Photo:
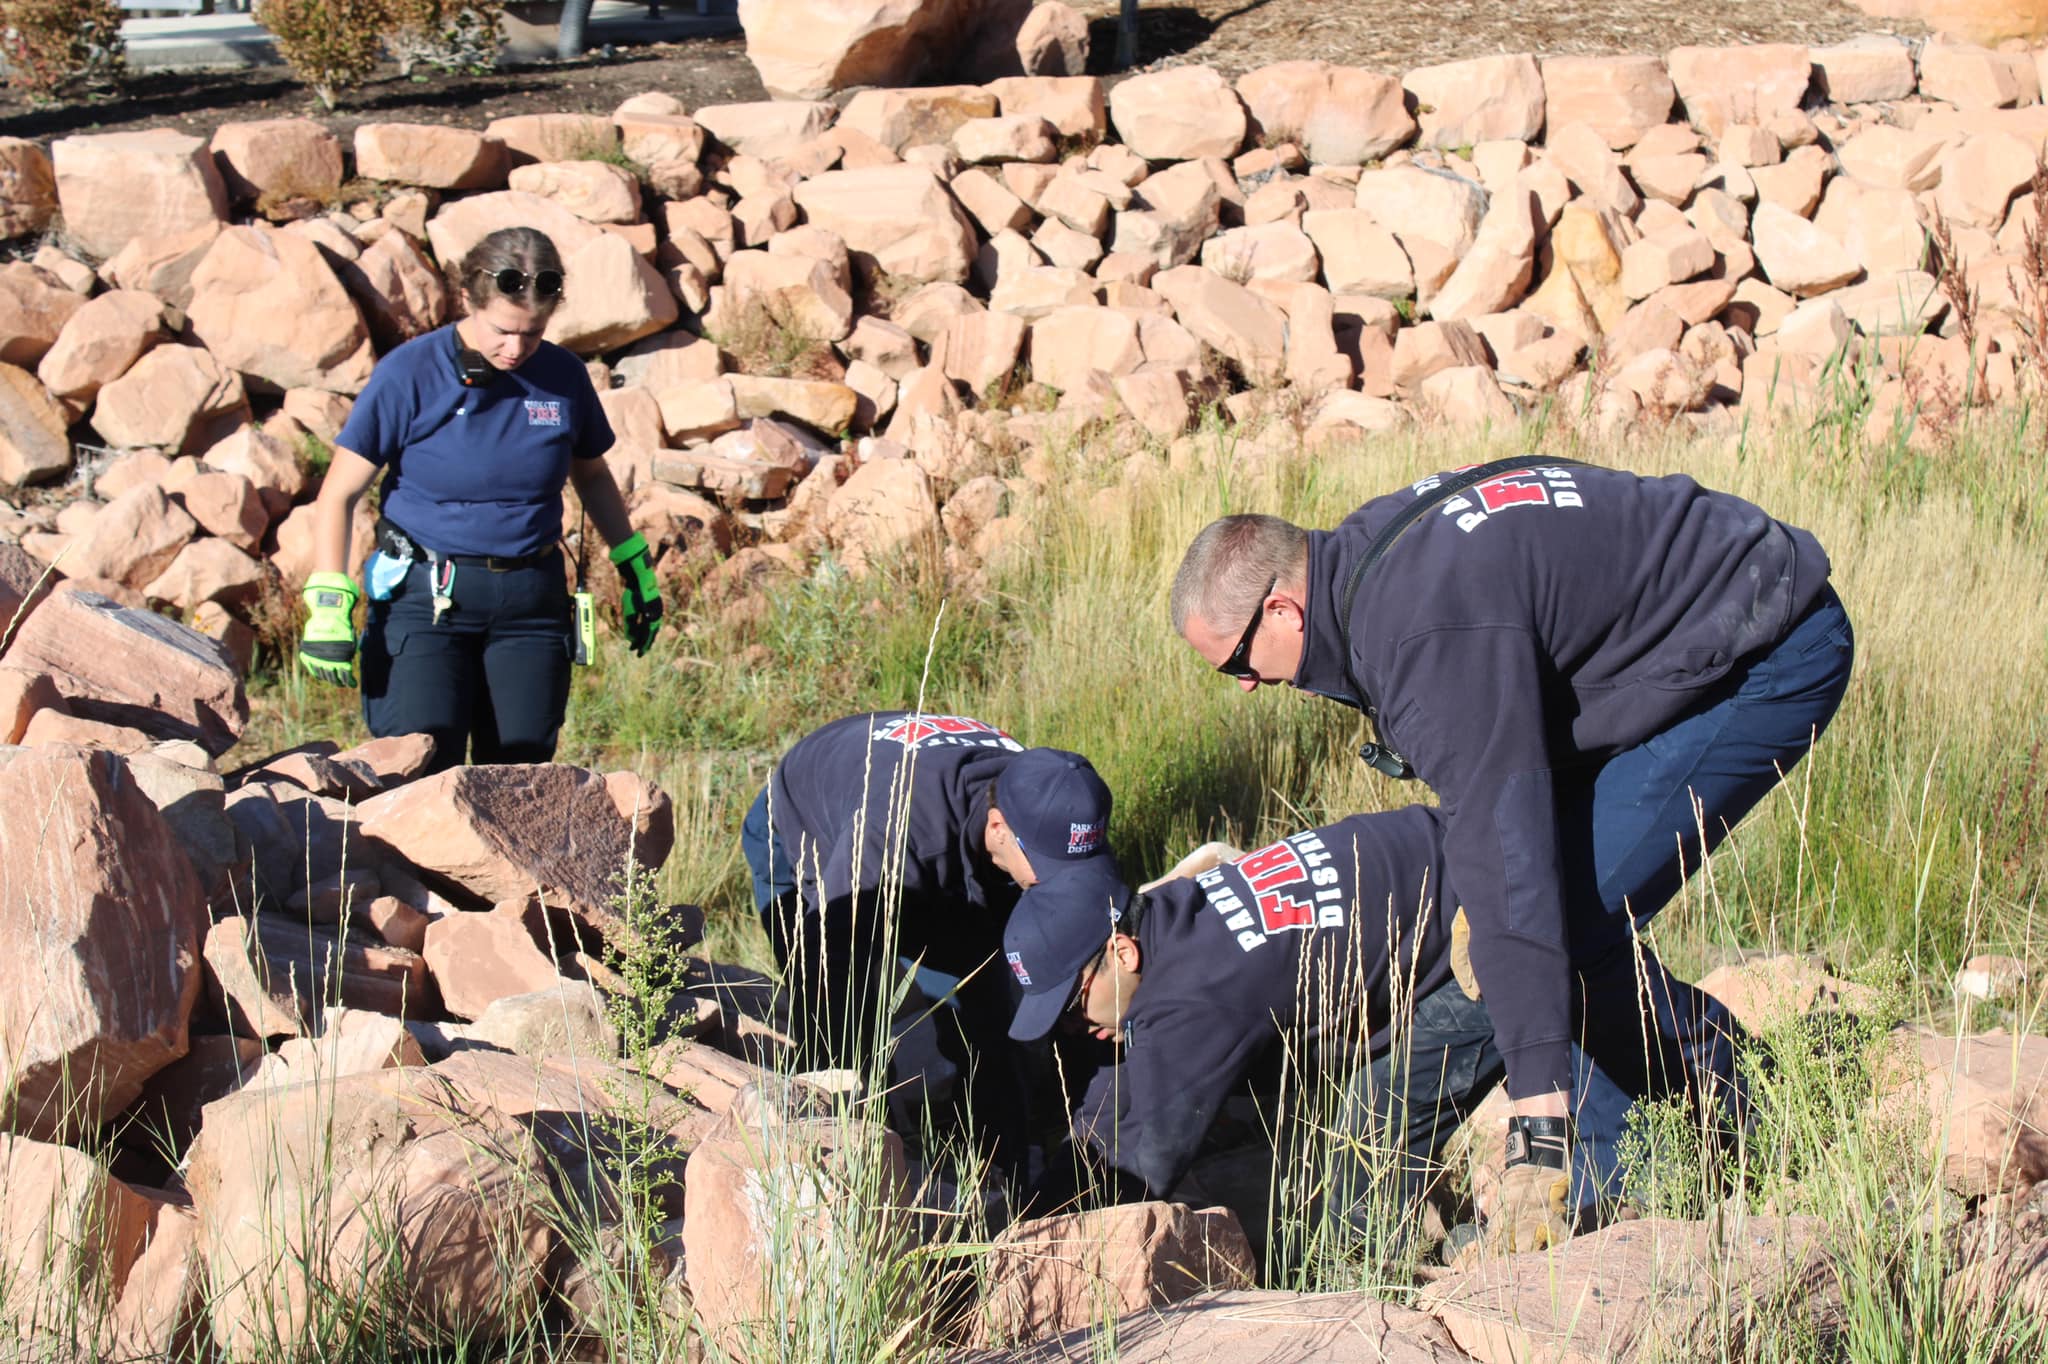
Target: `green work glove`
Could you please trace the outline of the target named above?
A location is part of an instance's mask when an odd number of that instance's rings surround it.
[[[311,574],[302,592],[308,616],[299,651],[300,661],[313,676],[328,683],[351,687],[358,684],[354,664],[357,640],[352,614],[359,595],[356,584],[343,574],[326,572]]]
[[[622,590],[621,615],[629,646],[636,656],[644,656],[653,643],[663,615],[663,606],[649,548],[642,534],[636,533],[610,550],[609,559],[617,567]]]

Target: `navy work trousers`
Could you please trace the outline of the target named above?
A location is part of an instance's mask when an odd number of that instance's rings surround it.
[[[572,607],[558,551],[529,566],[497,571],[480,564],[457,565],[452,586],[453,606],[435,622],[428,564],[417,561],[387,601],[372,601],[359,657],[366,725],[375,736],[425,732],[436,739],[434,770],[460,765],[466,755],[476,763],[532,763],[552,760],[566,709],[573,649]]]

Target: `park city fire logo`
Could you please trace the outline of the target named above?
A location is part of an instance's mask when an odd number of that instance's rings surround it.
[[[960,716],[907,714],[890,720],[871,731],[873,740],[899,743],[908,750],[923,747],[960,746],[984,747],[1021,753],[1023,746],[1001,730],[978,720]]]
[[[1067,853],[1068,857],[1085,857],[1100,848],[1103,838],[1103,826],[1100,822],[1070,823],[1070,833]]]
[[[544,427],[562,427],[562,404],[560,400],[525,399],[524,406],[529,426]]]
[[[1021,955],[1016,952],[1006,952],[1006,957],[1013,974],[1020,984],[1028,988],[1034,983],[1022,960]]]
[[[1306,931],[1312,928],[1341,928],[1345,922],[1344,895],[1332,854],[1314,831],[1295,835],[1201,874],[1197,879],[1210,903],[1245,953],[1264,945],[1274,934]]]
[[[1468,534],[1503,512],[1528,507],[1583,508],[1583,497],[1568,466],[1537,465],[1525,470],[1510,471],[1479,483],[1443,502],[1437,514],[1454,519],[1460,530]],[[1412,485],[1418,495],[1426,495],[1441,484],[1445,475],[1433,475]]]

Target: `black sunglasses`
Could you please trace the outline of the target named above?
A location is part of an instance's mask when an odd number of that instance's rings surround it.
[[[523,270],[511,267],[496,270],[492,277],[500,293],[510,298],[525,293],[530,282],[534,297],[545,301],[561,297],[564,277],[559,270],[541,269],[529,277]]]
[[[1266,601],[1277,586],[1277,574],[1262,592],[1253,614],[1232,652],[1216,669],[1228,677],[1243,679],[1256,678],[1257,674],[1249,662],[1249,651],[1263,618],[1263,609]]]

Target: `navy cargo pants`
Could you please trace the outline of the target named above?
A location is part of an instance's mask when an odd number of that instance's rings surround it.
[[[470,560],[456,566],[452,585],[453,606],[435,622],[429,564],[416,561],[387,600],[372,602],[359,656],[365,722],[374,736],[425,732],[436,739],[434,771],[462,764],[465,755],[478,764],[546,762],[552,760],[566,709],[574,644],[572,606],[558,550],[528,565],[500,570]]]

